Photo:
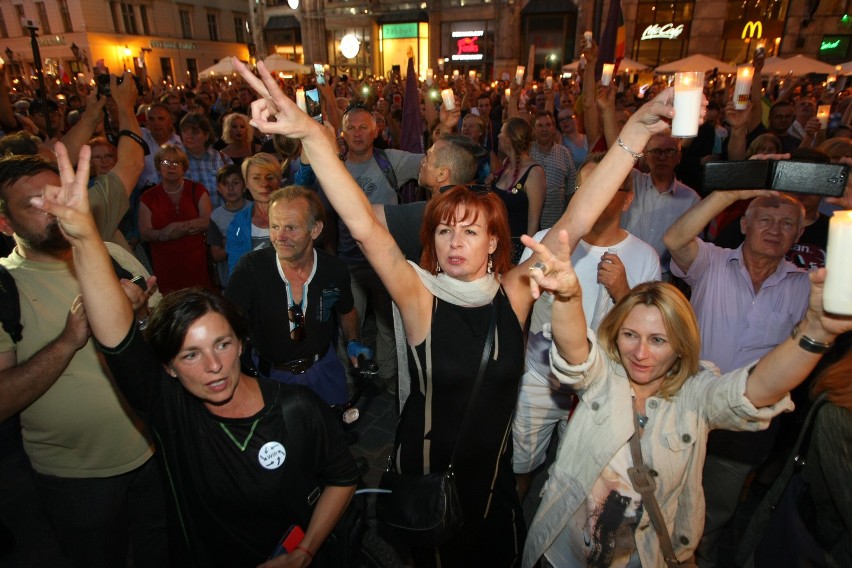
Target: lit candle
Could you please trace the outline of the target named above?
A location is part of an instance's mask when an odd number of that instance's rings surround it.
[[[819,120],[820,124],[822,130],[826,130],[828,126],[828,123],[831,109],[831,105],[819,105],[817,112],[817,119]],[[852,281],[850,281],[850,286],[852,286]]]
[[[552,89],[553,87],[553,77],[551,76],[547,76],[545,79],[547,89]]]
[[[584,36],[586,47],[590,49],[592,46],[593,35],[592,31],[589,30],[584,32]]]
[[[830,219],[826,258],[826,269],[827,273],[823,293],[823,306],[826,312],[841,315],[852,315],[852,263],[848,259],[849,250],[852,250],[852,211],[836,211]]]
[[[452,89],[445,89],[441,91],[441,95],[443,102],[444,107],[447,111],[451,111],[455,109],[455,99],[454,94]]]
[[[675,74],[674,83],[674,106],[675,114],[672,121],[672,136],[685,138],[697,136],[700,114],[703,98],[703,90],[704,72],[680,72]]]
[[[614,70],[614,64],[607,63],[603,64],[601,80],[601,85],[606,87],[610,85],[612,78]]]
[[[734,91],[734,97],[735,109],[740,110],[746,109],[750,98],[750,92],[752,85],[754,72],[754,68],[750,65],[743,65],[737,68],[737,76]]]
[[[454,80],[458,78],[460,73],[459,74],[459,69],[458,71],[457,69],[453,71],[453,76]]]
[[[511,94],[511,90],[510,88],[506,88],[504,92],[504,94],[507,99],[510,98]]]
[[[307,114],[306,102],[304,89],[300,88],[296,90],[296,104],[301,110]]]
[[[515,81],[518,85],[523,86],[524,82],[524,78],[525,68],[524,66],[517,66],[516,70]]]
[[[425,81],[427,86],[430,87],[432,86],[434,79],[434,74],[433,69],[429,68],[427,71],[426,77]]]
[[[476,77],[476,71],[474,70],[470,70],[468,74],[469,76],[469,80],[472,84],[473,83]]]

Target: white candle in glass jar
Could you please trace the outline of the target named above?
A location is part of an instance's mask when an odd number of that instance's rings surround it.
[[[826,258],[826,278],[823,294],[823,306],[826,312],[839,315],[852,315],[852,262],[849,257],[849,252],[852,248],[852,211],[836,211],[829,221],[829,231]]]
[[[615,65],[610,63],[603,64],[601,80],[601,85],[606,87],[610,85],[614,71]]]
[[[584,36],[586,48],[591,48],[592,46],[593,35],[592,31],[589,30],[584,32]]]
[[[524,80],[525,66],[517,66],[516,70],[515,81],[517,84],[522,86],[524,84]]]
[[[831,105],[819,105],[818,108],[816,117],[820,123],[820,128],[825,131],[828,127],[829,118],[830,118]]]
[[[296,90],[296,103],[299,109],[306,113],[307,113],[305,94],[304,89],[300,88]]]
[[[703,97],[703,90],[704,72],[681,72],[675,74],[674,85],[674,105],[675,115],[672,121],[672,136],[685,138],[697,136]]]
[[[553,77],[551,76],[547,76],[545,79],[546,85],[548,89],[552,89],[553,87]]]
[[[456,79],[459,77],[459,70],[453,70],[453,78]]]
[[[441,91],[441,96],[443,101],[443,105],[446,110],[451,111],[455,109],[455,100],[454,93],[452,89],[445,89]]]
[[[752,85],[754,73],[754,68],[750,65],[743,65],[737,68],[737,76],[734,91],[734,97],[735,109],[740,110],[746,109],[750,98],[750,93]]]
[[[510,98],[511,94],[511,90],[510,88],[506,88],[504,92],[505,96],[507,99]]]

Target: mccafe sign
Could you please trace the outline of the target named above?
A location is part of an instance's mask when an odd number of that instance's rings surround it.
[[[676,26],[672,23],[669,23],[664,25],[653,24],[646,27],[641,36],[640,41],[658,39],[674,39],[680,36],[685,28],[683,24]]]

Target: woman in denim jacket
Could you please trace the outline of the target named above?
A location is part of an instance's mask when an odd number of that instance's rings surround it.
[[[828,317],[821,308],[825,269],[811,273],[811,296],[808,312],[791,337],[754,364],[721,376],[711,365],[698,361],[700,338],[694,314],[686,298],[672,285],[656,282],[639,285],[606,316],[596,336],[585,326],[579,285],[570,263],[550,254],[544,246],[529,244],[547,260],[530,274],[545,289],[558,290],[553,307],[551,365],[558,380],[575,388],[581,400],[566,430],[527,539],[522,565],[531,567],[543,556],[543,566],[667,566],[660,542],[643,499],[633,487],[627,471],[633,464],[628,441],[638,430],[643,458],[657,487],[653,491],[679,562],[689,561],[702,533],[704,512],[701,476],[707,435],[711,429],[754,430],[766,428],[774,415],[794,408],[787,392],[802,381],[820,360],[821,352],[839,333],[852,328],[852,320]],[[561,233],[561,248],[568,248],[567,234]]]

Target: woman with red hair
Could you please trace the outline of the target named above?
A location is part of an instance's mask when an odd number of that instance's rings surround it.
[[[389,232],[374,215],[366,196],[339,160],[332,133],[305,115],[282,93],[262,63],[258,64],[259,80],[237,61],[233,63],[247,82],[264,97],[252,104],[252,121],[261,132],[300,138],[314,168],[329,200],[363,250],[396,305],[401,325],[396,326],[400,375],[400,401],[403,406],[391,459],[398,473],[416,475],[446,471],[451,460],[465,521],[460,531],[438,548],[411,550],[416,566],[518,566],[526,532],[511,465],[510,425],[523,368],[524,352],[523,328],[533,304],[529,274],[555,257],[544,246],[525,263],[513,269],[510,263],[512,245],[505,206],[493,192],[478,186],[457,186],[429,201],[420,235],[424,251],[419,265],[407,262]],[[579,239],[595,221],[615,191],[632,166],[632,156],[617,146],[605,167],[587,180],[601,191],[585,192],[586,203],[568,216],[574,226],[567,232]],[[672,108],[660,102],[635,120],[625,142],[641,149],[663,113],[670,117]],[[559,255],[569,257],[569,236],[557,226]],[[483,359],[486,365],[480,387],[473,396],[477,373]],[[492,325],[494,330],[492,351],[485,351]]]

